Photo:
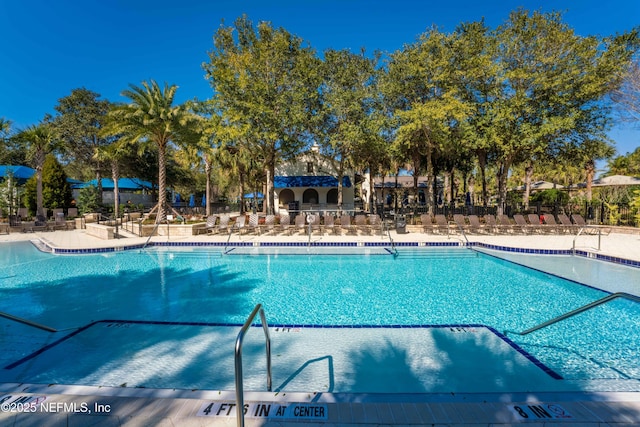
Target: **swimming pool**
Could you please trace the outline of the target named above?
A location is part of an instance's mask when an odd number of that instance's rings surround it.
[[[452,378],[456,366],[478,357],[488,373],[497,361],[515,376],[498,389],[516,391],[536,389],[571,390],[640,390],[640,347],[639,304],[621,298],[527,336],[500,336],[503,330],[520,331],[605,296],[606,292],[470,249],[406,249],[397,258],[382,250],[368,250],[362,255],[289,253],[221,255],[220,251],[195,248],[154,248],[150,250],[74,256],[43,254],[27,243],[7,245],[7,256],[0,260],[0,310],[60,329],[76,328],[107,319],[127,322],[99,322],[56,345],[55,341],[70,331],[48,334],[3,321],[2,348],[16,348],[1,360],[5,367],[33,354],[47,343],[55,346],[0,374],[0,381],[181,388],[227,388],[233,371],[215,368],[232,362],[233,339],[238,329],[219,325],[241,325],[256,304],[263,303],[270,324],[289,327],[275,333],[274,369],[279,366],[280,388],[311,386],[314,391],[353,392],[384,391],[365,381],[345,380],[336,373],[349,371],[353,377],[366,377],[367,368],[354,373],[339,365],[349,359],[362,366],[385,366],[380,360],[399,360],[411,385],[394,384],[392,392],[443,391],[494,391],[494,385]],[[583,259],[603,277],[611,270],[637,284],[637,269]],[[261,342],[257,333],[246,344],[251,363],[260,364]],[[540,363],[530,368],[514,356],[500,357],[516,347]],[[202,379],[220,370],[220,383]],[[441,378],[438,385],[425,384],[426,376]],[[539,365],[557,374],[561,380],[550,377]],[[325,345],[310,356],[313,343]],[[560,262],[573,263],[576,259],[565,256]],[[71,354],[75,355],[73,364],[63,360]],[[460,348],[466,349],[465,357],[457,357]],[[525,371],[529,384],[517,374]],[[315,370],[322,378],[313,383]]]

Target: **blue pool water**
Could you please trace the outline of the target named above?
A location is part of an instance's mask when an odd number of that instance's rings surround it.
[[[417,325],[482,324],[499,331],[510,330],[520,331],[605,296],[604,291],[563,279],[492,256],[465,249],[407,250],[394,257],[382,251],[364,255],[222,255],[217,250],[195,249],[158,249],[89,255],[60,256],[41,253],[28,243],[4,245],[0,264],[0,310],[60,329],[80,327],[94,321],[109,319],[144,321],[225,323],[241,324],[257,303],[263,303],[270,324],[351,326],[374,325]],[[582,382],[593,384],[624,379],[625,389],[640,389],[640,304],[619,299],[524,337],[508,335],[517,345],[578,388]],[[173,337],[164,330],[151,346],[166,352],[182,349],[185,342],[213,345],[210,331],[181,332]],[[17,360],[35,350],[27,340],[18,340],[18,348],[10,357]],[[149,336],[153,334],[150,330],[126,326],[129,334]],[[8,332],[2,335],[3,346],[15,346],[16,336]],[[190,388],[192,384],[187,380],[176,387]],[[604,276],[609,265],[599,263]],[[124,350],[126,340],[113,345]],[[142,381],[143,386],[154,387],[159,385]],[[47,377],[32,376],[43,383]],[[5,332],[13,326],[3,323]]]

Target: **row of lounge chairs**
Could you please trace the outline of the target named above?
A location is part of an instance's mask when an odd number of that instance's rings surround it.
[[[570,219],[566,214],[558,214],[558,222],[553,215],[546,215],[528,214],[526,218],[521,214],[517,214],[510,218],[505,215],[485,215],[482,220],[476,215],[465,216],[460,214],[453,215],[453,222],[449,221],[444,214],[432,216],[425,214],[420,217],[424,233],[450,234],[460,231],[470,234],[561,234],[577,233],[580,229],[587,230],[591,228],[580,214],[573,214]]]
[[[64,213],[56,213],[53,220],[49,221],[42,215],[36,215],[35,220],[28,222],[23,222],[20,215],[9,215],[9,227],[7,227],[7,232],[11,229],[18,229],[22,232],[54,231],[59,230],[68,230],[68,225],[64,216]]]
[[[249,216],[241,215],[233,219],[229,214],[211,215],[207,217],[205,229],[208,234],[222,234],[236,232],[240,234],[252,233],[257,234],[278,233],[291,234],[295,233],[306,234],[310,231],[314,233],[350,234],[354,235],[363,234],[383,234],[383,223],[378,215],[372,215],[358,214],[353,217],[347,214],[336,217],[329,213],[323,215],[313,214],[299,214],[295,216],[293,223],[288,213],[277,215],[266,215],[263,222],[259,214],[250,214]]]

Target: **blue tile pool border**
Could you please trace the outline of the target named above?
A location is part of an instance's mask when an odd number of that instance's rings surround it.
[[[311,244],[303,242],[235,242],[231,244],[223,242],[150,242],[146,245],[140,244],[98,248],[76,249],[56,248],[44,239],[32,242],[39,250],[64,255],[107,253],[142,249],[146,246],[151,247],[214,247],[223,248],[246,247],[365,247],[389,247],[389,242],[311,242]],[[582,250],[562,249],[544,249],[520,248],[476,242],[396,242],[394,247],[452,247],[476,247],[506,252],[527,254],[546,255],[574,255],[631,267],[640,268],[640,261],[596,253]]]
[[[557,380],[563,379],[563,377],[540,361],[502,333],[490,326],[482,324],[430,324],[408,325],[342,325],[270,324],[269,328],[273,329],[278,328],[290,329],[297,328],[320,329],[441,329],[454,329],[483,328],[488,330],[551,377]],[[107,320],[94,321],[79,328],[55,341],[50,343],[12,363],[3,368],[7,370],[13,369],[29,361],[86,330],[98,324],[105,323],[179,326],[228,327],[241,328],[243,324],[229,323],[153,321],[135,320]],[[262,327],[262,324],[251,324],[252,327]]]

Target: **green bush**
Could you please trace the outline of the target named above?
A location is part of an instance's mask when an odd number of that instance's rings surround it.
[[[102,206],[102,196],[98,190],[97,186],[90,186],[80,189],[77,205],[80,214],[84,214],[98,211]]]
[[[558,189],[546,189],[548,190],[539,191],[533,194],[530,199],[530,203],[543,205],[547,206],[551,206],[556,204],[563,205],[567,204],[569,200],[569,197],[567,193]]]

